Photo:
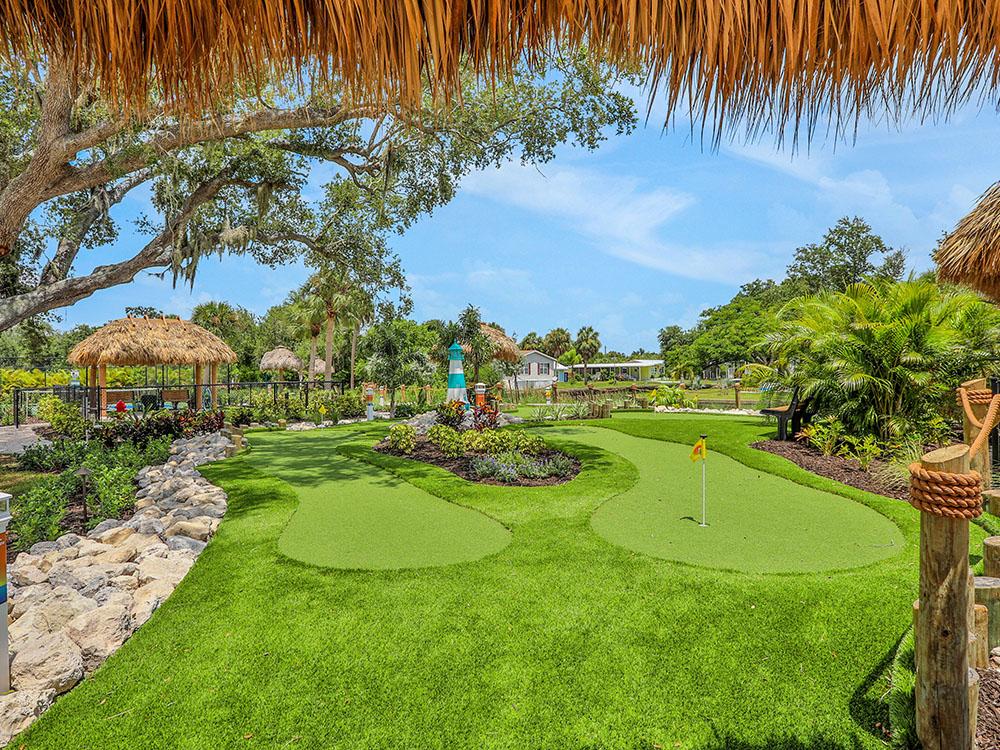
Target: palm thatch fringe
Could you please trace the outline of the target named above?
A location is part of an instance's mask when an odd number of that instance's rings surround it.
[[[934,256],[939,268],[939,275],[942,280],[965,284],[983,292],[995,301],[1000,301],[1000,182],[993,185],[983,194],[975,207],[957,225],[954,231],[947,236],[938,247]]]
[[[681,108],[697,122],[718,132],[725,122],[782,132],[787,125],[807,124],[809,132],[826,118],[848,127],[873,107],[894,114],[946,114],[982,90],[994,96],[1000,83],[1000,2],[996,0],[953,0],[949,2],[849,0],[407,0],[116,0],[112,2],[66,2],[62,0],[0,0],[0,51],[19,62],[37,60],[40,52],[70,56],[76,69],[90,72],[113,103],[135,111],[143,107],[152,91],[186,107],[205,111],[238,81],[260,90],[270,81],[297,79],[303,84],[331,81],[337,92],[362,102],[420,103],[427,83],[438,101],[460,94],[462,69],[469,65],[479,77],[496,81],[523,63],[531,65],[559,46],[585,45],[600,58],[636,67],[648,75],[652,92],[664,95],[669,114]]]
[[[265,353],[261,360],[259,369],[263,371],[271,371],[292,370],[297,371],[301,370],[303,364],[300,358],[293,352],[285,347],[278,347]]]
[[[217,336],[190,321],[166,318],[126,318],[109,322],[74,347],[66,359],[75,366],[125,365],[200,365],[236,362],[236,353]]]
[[[497,360],[514,363],[520,361],[521,357],[521,352],[515,341],[499,329],[486,324],[480,324],[480,331],[489,339],[494,349],[493,358]]]

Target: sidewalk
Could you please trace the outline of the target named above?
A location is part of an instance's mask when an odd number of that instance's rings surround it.
[[[48,442],[37,434],[34,430],[28,427],[22,427],[18,428],[11,426],[0,427],[0,454],[20,454],[28,447],[35,444]]]

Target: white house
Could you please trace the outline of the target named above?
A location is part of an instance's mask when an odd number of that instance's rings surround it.
[[[522,390],[543,389],[551,385],[557,376],[557,358],[536,350],[521,351],[521,361],[520,368],[516,375],[505,378],[504,383],[504,388]]]
[[[585,369],[588,376],[604,379],[616,378],[626,380],[645,381],[664,377],[664,361],[660,359],[637,359],[624,362],[608,363],[590,363],[584,368],[583,364],[574,365],[570,368],[559,365],[560,380],[566,380],[570,369],[576,374],[582,377]]]

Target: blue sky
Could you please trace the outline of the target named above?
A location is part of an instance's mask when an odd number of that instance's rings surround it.
[[[453,318],[468,301],[518,336],[563,325],[575,332],[583,324],[595,325],[609,350],[655,349],[657,329],[668,324],[692,325],[703,308],[727,301],[742,283],[757,277],[780,277],[796,247],[816,240],[842,215],[862,215],[891,246],[907,248],[912,269],[931,267],[929,254],[939,236],[971,208],[979,194],[1000,176],[996,168],[997,114],[969,107],[943,124],[911,124],[899,129],[865,123],[853,143],[816,140],[808,150],[777,149],[773,141],[725,141],[715,152],[691,134],[683,121],[665,132],[656,116],[631,136],[613,137],[594,153],[566,147],[551,164],[528,168],[517,163],[469,176],[455,200],[392,241],[413,286],[414,318]],[[131,284],[102,291],[62,312],[61,327],[84,323],[98,324],[122,315],[125,305],[145,304],[185,316],[199,302],[223,298],[261,314],[304,280],[308,272],[300,264],[269,270],[246,258],[203,260],[193,291],[144,273]],[[128,217],[149,207],[142,195],[128,198],[116,215],[124,219],[117,245],[84,253],[76,271],[132,254],[145,238],[132,232]]]

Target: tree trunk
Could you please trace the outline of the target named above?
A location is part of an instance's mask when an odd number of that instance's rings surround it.
[[[324,380],[326,381],[325,388],[332,388],[332,364],[335,324],[335,320],[334,316],[328,313],[326,323],[325,361],[325,375]]]
[[[355,323],[352,333],[350,365],[350,388],[352,391],[355,387],[356,352],[357,343],[359,332],[359,324]]]
[[[309,356],[309,359],[307,367],[308,379],[313,382],[315,373],[315,363],[318,347],[318,334],[311,336]]]

